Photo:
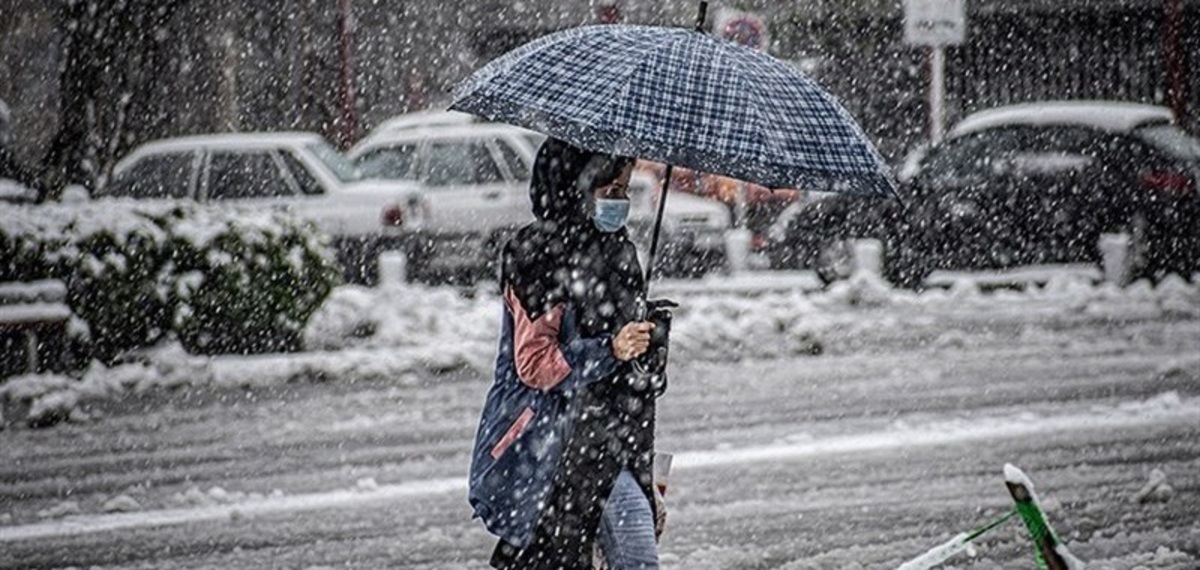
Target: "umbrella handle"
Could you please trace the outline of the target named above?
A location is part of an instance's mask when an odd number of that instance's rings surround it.
[[[645,286],[646,298],[648,298],[648,293],[649,287],[652,277],[655,259],[659,242],[660,233],[667,195],[668,187],[671,179],[673,166],[667,163],[660,195],[652,237],[645,273]]]
[[[697,32],[703,32],[703,26],[705,22],[708,2],[703,0],[701,0],[699,4],[699,11],[696,23],[694,29]]]

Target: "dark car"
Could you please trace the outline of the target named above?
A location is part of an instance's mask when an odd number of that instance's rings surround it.
[[[1101,102],[1052,102],[1004,107],[972,114],[954,127],[943,142],[930,149],[903,180],[904,209],[895,201],[874,201],[835,195],[796,209],[771,244],[772,264],[781,267],[815,267],[824,278],[837,278],[837,251],[845,249],[844,240],[866,237],[881,239],[885,245],[885,273],[900,286],[915,286],[934,269],[1003,269],[1032,264],[1098,262],[1101,233],[1126,233],[1132,237],[1136,276],[1159,277],[1167,273],[1191,274],[1197,267],[1200,201],[1200,144],[1176,126],[1170,110],[1148,105]]]

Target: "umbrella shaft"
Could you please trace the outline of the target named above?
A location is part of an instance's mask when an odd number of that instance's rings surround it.
[[[658,245],[668,188],[671,179],[673,166],[667,163],[657,209],[656,217],[652,235],[651,245],[646,267],[645,286],[647,295],[653,272]]]

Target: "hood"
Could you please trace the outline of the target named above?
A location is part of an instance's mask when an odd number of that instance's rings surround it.
[[[530,195],[533,213],[539,220],[571,225],[583,223],[586,219],[585,194],[580,179],[593,153],[584,150],[557,139],[548,138],[539,149],[534,164],[530,186]]]

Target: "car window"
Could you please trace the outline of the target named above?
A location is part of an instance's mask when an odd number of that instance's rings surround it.
[[[363,179],[356,165],[326,141],[322,139],[304,146],[308,150],[329,169],[340,182],[345,183],[354,182]]]
[[[1152,146],[1174,158],[1193,162],[1200,161],[1200,141],[1192,137],[1175,125],[1155,125],[1136,129],[1135,135],[1148,143]]]
[[[194,152],[179,152],[177,153],[157,154],[146,156],[123,171],[100,192],[98,196],[145,199],[156,198],[186,198],[190,196],[194,157]]]
[[[285,166],[295,181],[302,193],[309,195],[317,195],[324,194],[325,190],[318,180],[300,160],[290,152],[285,151],[280,154],[284,161]]]
[[[414,167],[417,161],[417,146],[413,144],[403,144],[372,149],[368,151],[356,160],[356,165],[363,178],[401,179],[418,179],[417,173]]]
[[[503,140],[497,140],[496,145],[501,154],[501,158],[508,167],[509,171],[515,179],[523,181],[528,181],[531,177],[530,165],[528,165],[524,156],[507,141]]]
[[[1004,155],[996,158],[993,165],[993,174],[1000,175],[1030,176],[1035,175],[1059,175],[1086,170],[1096,163],[1096,157],[1107,152],[1107,137],[1101,136],[1098,131],[1081,127],[1061,126],[1018,128],[1019,147]]]
[[[495,183],[504,181],[502,173],[486,143],[480,141],[458,142],[430,142],[427,160],[426,183],[431,186],[470,185]]]
[[[1002,128],[983,131],[948,140],[934,150],[923,160],[919,175],[921,179],[938,184],[950,184],[975,181],[987,178],[994,173],[994,166],[997,160],[1022,150],[1021,134],[1018,129]]]
[[[258,198],[293,195],[271,153],[265,152],[214,152],[211,157],[208,184],[208,198],[212,200]]]

